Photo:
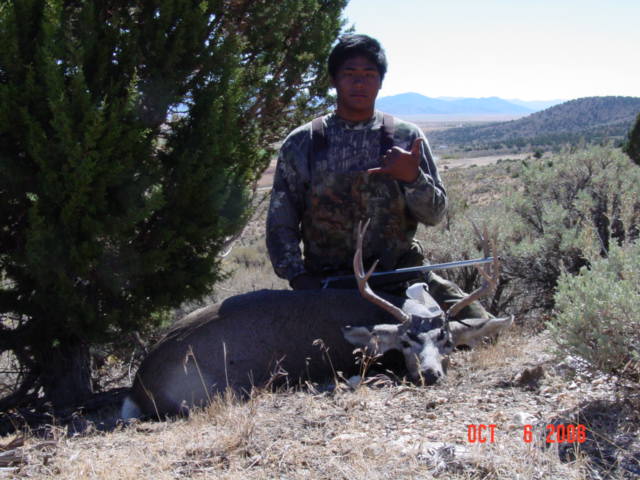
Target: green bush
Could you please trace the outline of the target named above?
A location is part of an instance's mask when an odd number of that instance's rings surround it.
[[[638,239],[640,220],[640,171],[620,150],[609,147],[592,147],[587,149],[565,151],[550,158],[517,161],[475,169],[453,169],[442,174],[449,195],[449,209],[443,222],[434,228],[419,231],[419,237],[425,247],[427,257],[433,264],[480,256],[479,246],[468,219],[472,219],[479,225],[488,224],[490,231],[498,232],[498,253],[502,259],[502,271],[496,295],[483,301],[494,314],[514,313],[520,316],[530,313],[532,318],[542,319],[552,311],[558,279],[563,271],[575,275],[594,258],[606,257],[611,246]],[[443,270],[441,275],[453,281],[469,292],[478,285],[480,279],[474,267]],[[531,326],[544,327],[541,321]],[[493,191],[488,191],[488,184],[492,185]]]
[[[555,297],[557,315],[549,324],[549,328],[560,350],[565,354],[576,355],[587,361],[592,370],[616,375],[621,378],[635,382],[640,382],[640,287],[640,241],[622,247],[612,246],[608,258],[593,259],[590,269],[583,268],[578,275],[563,273],[559,280]]]
[[[607,255],[611,245],[637,238],[640,213],[640,170],[621,151],[607,147],[593,147],[586,150],[562,153],[549,160],[532,160],[523,163],[519,178],[522,182],[506,200],[507,213],[504,217],[502,227],[509,230],[507,242],[512,247],[504,262],[504,275],[518,283],[522,296],[523,309],[539,309],[549,311],[553,306],[553,296],[558,279],[563,270],[570,274],[577,274],[581,267],[588,265],[589,259]]]

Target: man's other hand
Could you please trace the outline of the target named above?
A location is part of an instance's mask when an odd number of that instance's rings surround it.
[[[319,278],[307,273],[302,274],[297,276],[290,280],[290,285],[293,290],[301,290],[322,289],[322,284],[320,278]]]
[[[406,183],[412,183],[417,179],[419,174],[420,154],[420,148],[424,140],[419,137],[412,143],[411,151],[407,151],[399,147],[395,146],[384,154],[382,158],[383,166],[375,168],[369,169],[367,173],[383,173],[388,174],[397,180],[400,180]]]

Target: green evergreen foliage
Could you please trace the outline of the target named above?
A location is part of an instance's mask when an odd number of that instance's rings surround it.
[[[640,165],[640,114],[638,114],[635,124],[630,131],[628,136],[628,140],[625,146],[624,145],[624,150],[631,159],[638,165]]]
[[[549,324],[549,328],[561,354],[578,356],[585,360],[591,370],[616,375],[621,379],[629,380],[638,384],[640,380],[640,290],[640,241],[622,246],[613,245],[607,258],[593,258],[589,269],[583,268],[578,275],[563,273],[559,279],[556,300],[557,315]]]
[[[589,149],[562,153],[551,160],[543,159],[525,162],[519,175],[523,185],[506,200],[509,222],[504,222],[511,232],[507,241],[512,247],[503,264],[504,275],[521,283],[520,289],[531,308],[552,309],[553,295],[560,273],[576,274],[595,257],[608,255],[611,245],[637,238],[640,221],[640,171],[620,150],[604,147],[593,147]]]
[[[324,106],[322,98],[329,84],[324,70],[329,50],[341,27],[340,13],[346,0],[285,0],[280,2],[161,0],[139,2],[38,0],[13,0],[0,3],[0,316],[0,351],[11,350],[26,369],[18,398],[35,397],[40,386],[57,407],[79,402],[91,392],[88,347],[147,327],[154,313],[203,296],[221,276],[218,254],[226,242],[246,221],[252,183],[269,162],[270,145],[295,123],[311,116]],[[0,406],[17,405],[15,397]]]

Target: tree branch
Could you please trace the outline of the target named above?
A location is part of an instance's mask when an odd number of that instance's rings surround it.
[[[29,373],[25,378],[17,389],[12,393],[3,398],[0,399],[0,412],[4,412],[8,410],[16,408],[29,402],[36,397],[36,391],[29,395],[28,392],[35,386],[39,376]]]

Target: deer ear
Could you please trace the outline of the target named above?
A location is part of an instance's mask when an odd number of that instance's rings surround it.
[[[492,335],[496,334],[509,327],[513,324],[514,316],[512,315],[507,317],[493,318],[488,321],[483,327],[488,331],[487,335]]]
[[[342,332],[344,337],[347,341],[355,346],[363,347],[368,345],[372,337],[372,333],[373,327],[369,327],[359,326],[355,327],[351,326],[342,327]]]
[[[454,320],[450,323],[453,341],[456,346],[465,345],[472,348],[485,337],[494,337],[503,330],[509,327],[513,322],[514,317],[512,316],[497,318],[471,318],[462,320],[465,323],[459,323]]]
[[[349,326],[342,328],[344,338],[350,343],[357,347],[365,347],[370,355],[381,355],[389,350],[396,349],[400,349],[400,338],[402,325],[398,324],[381,324],[374,326],[363,326],[353,327]]]

